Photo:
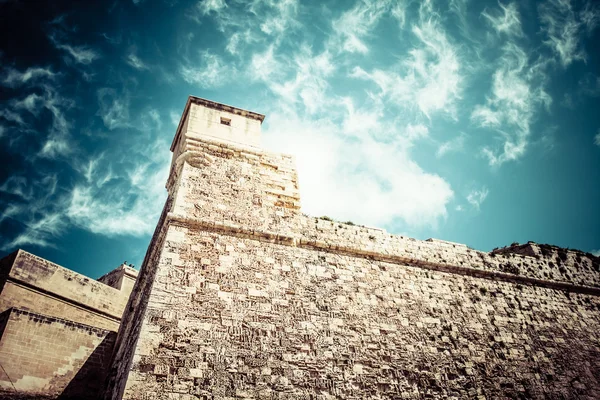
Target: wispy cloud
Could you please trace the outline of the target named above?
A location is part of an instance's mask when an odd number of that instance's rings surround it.
[[[587,55],[581,44],[581,37],[585,30],[591,31],[597,26],[599,15],[598,10],[588,5],[581,13],[577,14],[570,0],[549,0],[539,5],[540,20],[542,25],[542,30],[547,38],[544,43],[552,49],[557,55],[563,67],[567,67],[572,63],[579,60],[586,61]]]
[[[600,147],[600,131],[595,135],[594,140],[594,144]]]
[[[144,62],[136,55],[135,51],[132,50],[127,56],[126,60],[127,64],[134,68],[138,70],[148,70],[149,66]]]
[[[529,58],[525,51],[514,43],[510,42],[503,47],[503,53],[498,62],[498,66],[492,77],[491,95],[487,99],[485,104],[475,106],[470,119],[477,125],[484,128],[492,128],[503,141],[503,147],[500,151],[485,147],[482,152],[492,166],[499,166],[505,162],[518,159],[525,154],[529,139],[531,125],[538,106],[543,105],[549,106],[552,100],[544,88],[547,77],[544,71],[544,64],[539,62],[530,63]]]
[[[215,54],[211,53],[208,50],[201,52],[199,66],[196,66],[196,63],[190,62],[180,65],[179,72],[182,78],[188,83],[195,84],[203,88],[211,88],[218,87],[224,84],[227,80],[232,79],[236,72],[235,68],[225,63],[221,57]]]
[[[111,237],[128,235],[133,236],[147,235],[152,232],[166,196],[164,185],[168,175],[169,160],[168,155],[163,151],[169,144],[160,139],[153,139],[151,144],[141,149],[141,154],[134,158],[111,162],[101,155],[88,161],[80,171],[85,180],[73,186],[64,205],[66,215],[72,223],[91,232]],[[121,171],[117,175],[114,171]]]
[[[216,22],[220,31],[224,33],[227,39],[226,49],[230,54],[237,55],[244,53],[248,44],[262,42],[269,42],[277,47],[285,38],[302,26],[297,18],[302,3],[297,0],[252,0],[228,3],[222,0],[201,0],[196,4],[189,16],[200,24],[209,18]]]
[[[200,0],[196,5],[197,10],[204,16],[209,15],[212,13],[218,14],[227,8],[227,3],[223,0]]]
[[[436,152],[436,158],[440,158],[447,154],[455,152],[459,152],[463,150],[465,144],[466,134],[462,133],[461,134],[447,141],[441,143],[438,148]]]
[[[9,68],[4,71],[2,79],[2,85],[10,87],[15,87],[35,81],[41,78],[46,78],[53,79],[57,74],[53,72],[50,68],[31,67],[23,71],[19,71],[13,68]]]
[[[67,225],[63,214],[54,208],[55,201],[58,185],[58,181],[56,175],[47,175],[35,181],[37,189],[33,196],[32,182],[23,177],[15,177],[4,182],[0,191],[21,197],[21,201],[11,201],[0,216],[0,222],[8,218],[19,222],[23,228],[12,240],[3,243],[2,250],[11,251],[23,246],[32,245],[44,247],[53,246],[53,240],[65,232]]]
[[[485,201],[489,194],[489,190],[485,187],[483,187],[483,188],[475,190],[471,190],[466,197],[467,202],[472,205],[472,206],[478,210],[480,209],[481,204]]]
[[[169,113],[169,119],[172,125],[176,127],[179,123],[181,118],[180,112],[179,114],[177,111],[171,110]]]
[[[360,67],[355,67],[350,76],[373,81],[379,88],[382,99],[403,108],[411,108],[416,104],[418,108],[428,119],[435,113],[441,112],[452,116],[456,114],[456,102],[461,98],[462,80],[457,48],[451,44],[448,38],[433,13],[420,21],[412,30],[420,45],[411,49],[407,58],[389,70],[376,69],[370,73],[365,71]]]
[[[87,65],[100,58],[100,54],[96,51],[88,47],[84,46],[75,46],[61,42],[53,36],[50,36],[51,41],[52,41],[56,48],[64,51],[76,62],[80,64]]]
[[[303,46],[290,62],[292,74],[289,78],[273,79],[273,71],[268,71],[267,74],[263,73],[261,77],[265,80],[270,89],[289,105],[298,103],[303,105],[306,110],[311,114],[323,109],[323,108],[329,101],[324,93],[328,87],[328,83],[327,79],[335,69],[335,67],[328,52],[324,52],[315,56],[309,47]]]
[[[100,88],[97,92],[99,107],[97,115],[101,117],[106,127],[112,130],[118,128],[124,128],[130,126],[129,113],[129,97],[126,92],[122,93],[118,93],[115,89],[109,88]]]
[[[600,257],[600,249],[596,250],[592,250],[591,253],[592,254],[597,257]]]
[[[514,36],[522,36],[523,34],[521,26],[520,16],[518,10],[517,3],[510,3],[506,5],[499,3],[500,11],[492,10],[492,11],[485,9],[482,15],[491,25],[496,32]]]
[[[372,29],[375,28],[380,19],[390,10],[391,2],[387,0],[380,1],[376,0],[363,0],[356,2],[355,6],[349,10],[344,12],[340,17],[332,22],[333,30],[335,32],[334,41],[341,44],[340,48],[344,51],[352,53],[366,53],[370,50],[364,40],[370,35]],[[396,9],[396,15],[403,20],[404,16],[400,9]]]

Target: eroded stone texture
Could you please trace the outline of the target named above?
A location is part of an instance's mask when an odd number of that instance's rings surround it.
[[[462,245],[431,239],[427,242],[390,234],[380,230],[301,215],[296,170],[292,157],[261,151],[254,132],[214,122],[246,117],[247,125],[238,120],[236,126],[256,126],[263,116],[191,97],[172,146],[173,162],[167,186],[169,196],[121,325],[106,398],[147,399],[207,399],[262,398],[267,399],[508,398],[600,398],[599,284],[598,259],[590,254],[561,250],[553,254],[539,254],[530,248],[514,246],[487,254]],[[210,115],[209,123],[191,121],[190,116]]]

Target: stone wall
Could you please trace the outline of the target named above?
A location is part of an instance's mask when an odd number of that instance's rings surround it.
[[[143,265],[121,327],[106,398],[146,399],[249,398],[291,399],[476,398],[600,398],[600,342],[596,333],[600,327],[600,277],[595,256],[570,253],[553,258],[537,254],[520,254],[516,249],[490,253],[475,251],[463,245],[432,239],[425,241],[390,234],[384,231],[302,215],[293,157],[263,151],[244,142],[232,145],[231,138],[218,139],[218,133],[189,131],[186,110],[172,147],[173,163],[167,186],[169,197]],[[219,105],[203,104],[219,112]]]
[[[131,267],[125,264],[123,264],[108,273],[97,279],[97,281],[114,288],[120,291],[126,295],[122,297],[127,298],[127,295],[131,293],[137,277],[138,271]]]
[[[58,318],[12,308],[2,313],[2,329],[0,339],[0,358],[2,366],[0,373],[0,387],[6,391],[4,396],[26,392],[47,395],[60,395],[64,398],[94,398],[99,393],[109,364],[116,333]]]
[[[129,295],[128,291],[113,288],[86,276],[82,275],[19,249],[18,251],[2,260],[2,269],[4,277],[0,283],[0,313],[12,307],[25,309],[42,314],[70,320],[84,324],[114,331],[118,330],[121,317]]]
[[[453,397],[592,398],[600,397],[599,297],[425,269],[318,250],[313,250],[173,226],[152,290],[125,398],[163,398],[163,393],[174,393],[171,398],[189,399],[184,394],[222,398],[328,399]]]
[[[28,396],[39,396],[67,398],[96,398],[102,391],[122,314],[137,272],[131,268],[122,266],[102,277],[107,284],[99,282],[24,251],[19,250],[0,260],[0,312],[4,313],[0,341],[0,364],[5,370],[0,378],[0,398],[20,398]]]

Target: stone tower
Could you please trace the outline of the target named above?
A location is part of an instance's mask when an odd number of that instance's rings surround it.
[[[172,144],[173,157],[167,185],[168,197],[121,324],[105,399],[260,399],[600,398],[600,262],[594,255],[524,244],[485,254],[460,244],[431,239],[425,241],[389,234],[382,230],[301,215],[295,164],[291,156],[266,152],[260,148],[260,132],[263,115],[190,96]]]

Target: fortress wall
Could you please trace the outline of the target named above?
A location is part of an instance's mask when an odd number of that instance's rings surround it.
[[[185,113],[172,148],[174,155],[168,183],[169,198],[147,254],[120,331],[106,398],[124,399],[263,398],[280,399],[445,398],[571,398],[590,399],[600,397],[599,278],[593,256],[578,257],[569,253],[559,266],[554,258],[509,250],[488,254],[457,244],[436,240],[423,241],[390,234],[384,231],[301,215],[296,172],[292,156],[263,152],[247,142],[232,144],[203,132],[180,129],[189,123]]]
[[[407,262],[435,266],[475,268],[484,271],[524,276],[540,280],[571,283],[576,285],[600,288],[600,265],[595,257],[571,251],[539,254],[532,256],[519,254],[508,249],[502,253],[487,253],[471,249],[464,245],[436,240],[426,241],[390,234],[384,230],[353,225],[306,216],[299,213],[300,202],[297,176],[292,156],[274,154],[216,142],[203,142],[187,138],[180,151],[187,151],[189,155],[183,163],[178,192],[172,214],[181,218],[200,221],[206,224],[216,224],[235,230],[248,231],[259,230],[287,240],[317,248],[334,249],[378,256],[399,258]]]
[[[168,392],[172,398],[186,399],[185,394],[231,398],[370,398],[421,398],[425,395],[464,398],[484,397],[571,398],[599,398],[600,390],[599,297],[539,287],[514,284],[331,253],[181,227],[171,226],[152,291],[124,398],[158,398]]]
[[[4,273],[6,277],[0,297],[0,312],[12,307],[25,308],[38,313],[63,318],[90,325],[116,331],[129,294],[111,287],[24,251],[19,250],[14,259],[14,263],[8,263],[2,267],[10,270]]]
[[[103,391],[104,399],[120,399],[124,390],[133,359],[141,329],[147,309],[148,300],[156,277],[157,267],[161,262],[161,256],[167,239],[177,234],[167,225],[167,215],[172,207],[172,197],[169,196],[165,204],[147,251],[143,264],[128,301],[119,330],[115,345],[107,380]]]
[[[4,328],[0,337],[0,357],[3,370],[0,371],[0,387],[10,393],[15,389],[20,392],[41,393],[46,396],[62,394],[66,398],[94,398],[103,384],[116,333],[57,318],[12,308],[2,314]]]

